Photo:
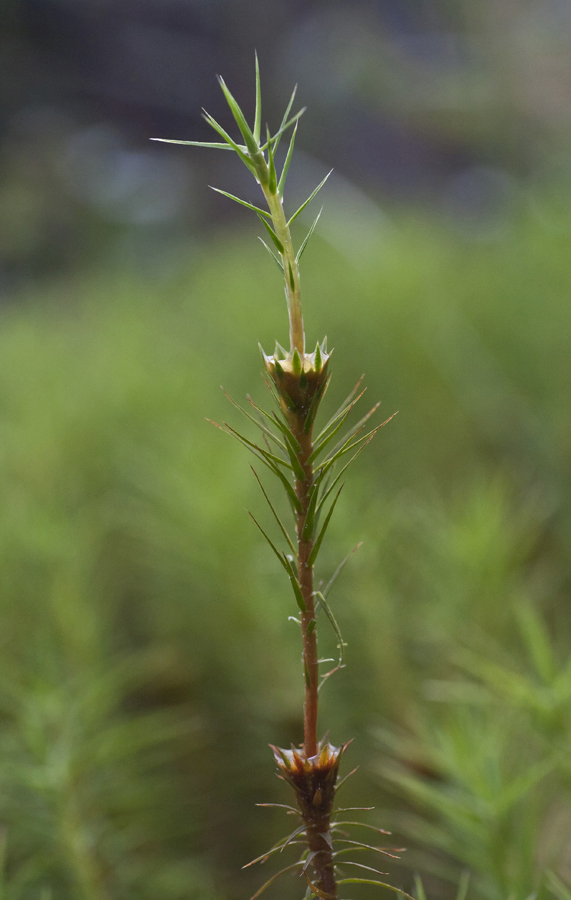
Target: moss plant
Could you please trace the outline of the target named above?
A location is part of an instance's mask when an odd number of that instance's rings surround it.
[[[223,140],[219,144],[176,140],[167,142],[234,151],[259,184],[267,208],[258,207],[226,192],[221,193],[257,213],[271,244],[262,241],[282,272],[289,318],[289,348],[286,352],[278,343],[272,356],[262,352],[267,384],[278,408],[270,413],[250,402],[252,412],[240,408],[248,420],[263,433],[259,444],[226,424],[222,427],[244,444],[283,487],[293,515],[296,536],[292,537],[256,475],[287,548],[279,549],[260,525],[256,523],[289,579],[299,613],[297,620],[302,637],[304,690],[303,741],[291,750],[272,746],[280,777],[292,787],[298,808],[285,807],[302,821],[297,829],[252,863],[262,862],[291,844],[302,852],[298,859],[270,878],[254,896],[256,897],[284,872],[299,873],[307,883],[307,896],[330,900],[339,896],[339,886],[359,881],[403,892],[371,876],[388,874],[344,857],[355,849],[367,849],[388,858],[396,854],[392,848],[372,846],[350,838],[346,827],[362,824],[343,820],[344,809],[333,812],[340,763],[348,743],[336,747],[318,736],[319,689],[330,675],[343,666],[343,640],[327,597],[346,560],[341,563],[322,591],[314,585],[314,567],[341,490],[342,474],[385,422],[369,430],[365,426],[378,404],[345,433],[342,429],[363,392],[358,385],[324,427],[315,433],[317,415],[330,378],[326,340],[317,343],[313,352],[307,353],[301,306],[299,262],[319,219],[319,214],[296,252],[289,227],[324,185],[328,175],[289,219],[284,210],[283,197],[299,119],[304,109],[290,116],[296,93],[294,89],[279,129],[272,136],[267,129],[265,141],[261,136],[261,100],[259,70],[256,58],[256,103],[254,124],[252,128],[222,78],[220,84],[244,143],[236,142],[207,112],[204,117]],[[338,635],[339,659],[334,668],[321,675],[316,625],[322,612]],[[292,130],[285,161],[278,178],[274,159],[282,136]]]

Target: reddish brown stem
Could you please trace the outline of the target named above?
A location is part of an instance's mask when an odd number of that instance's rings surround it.
[[[307,515],[311,488],[313,481],[313,471],[311,463],[307,462],[313,451],[312,433],[305,434],[302,420],[294,433],[301,447],[298,458],[305,475],[304,479],[296,479],[296,493],[301,505],[301,510],[297,515],[296,525],[298,548],[298,578],[306,609],[301,615],[305,685],[304,714],[304,752],[307,759],[317,753],[318,744],[317,731],[319,673],[318,668],[317,633],[315,627],[315,600],[313,590],[313,567],[309,565],[308,561],[313,548],[313,536],[303,540],[303,532]]]

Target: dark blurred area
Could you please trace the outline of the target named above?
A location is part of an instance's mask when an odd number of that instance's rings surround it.
[[[247,111],[253,106],[253,56],[257,47],[262,69],[265,113],[275,128],[294,83],[299,82],[298,101],[310,109],[298,139],[307,165],[332,166],[349,185],[384,204],[428,205],[471,236],[494,234],[513,214],[522,196],[547,180],[561,190],[561,173],[567,173],[571,94],[571,5],[565,0],[450,2],[446,0],[353,0],[349,2],[287,0],[4,0],[1,18],[0,279],[5,289],[18,282],[112,254],[141,265],[167,257],[192,234],[239,212],[207,190],[206,183],[225,184],[238,167],[224,154],[149,144],[152,135],[211,141],[211,131],[201,117],[202,106],[228,126],[228,115],[215,76],[221,72]]]

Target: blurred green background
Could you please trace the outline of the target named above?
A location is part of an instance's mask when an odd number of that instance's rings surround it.
[[[354,736],[343,770],[360,767],[342,792],[347,805],[375,806],[365,821],[391,830],[409,848],[388,879],[410,891],[419,872],[428,898],[453,898],[468,885],[468,900],[569,899],[571,878],[571,625],[569,614],[571,538],[570,169],[571,7],[568,2],[309,2],[25,0],[1,8],[0,341],[0,596],[0,819],[3,854],[1,900],[232,900],[252,895],[271,868],[239,870],[289,829],[279,810],[256,809],[255,802],[290,802],[266,746],[302,738],[300,650],[290,590],[244,508],[268,522],[247,454],[205,420],[241,422],[220,389],[267,404],[256,346],[287,340],[286,312],[277,273],[256,240],[256,223],[207,189],[208,182],[258,201],[231,155],[147,143],[150,136],[208,139],[199,115],[202,104],[228,125],[213,74],[220,70],[247,109],[253,93],[253,47],[260,53],[268,119],[275,126],[294,81],[307,106],[291,171],[291,204],[333,164],[320,226],[302,261],[308,340],[327,335],[335,351],[326,411],[333,411],[364,371],[371,403],[380,398],[384,417],[399,409],[348,475],[318,574],[323,578],[361,540],[331,598],[345,638],[348,664],[323,690],[322,727],[336,744]],[[270,889],[274,897],[300,898],[299,880],[287,878]],[[335,637],[322,624],[323,655],[335,654]]]

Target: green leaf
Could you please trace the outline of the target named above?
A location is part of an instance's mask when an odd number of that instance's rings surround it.
[[[297,552],[296,548],[287,530],[281,520],[278,514],[270,500],[257,473],[252,466],[252,469],[264,496],[287,542],[294,554]]]
[[[352,555],[362,546],[362,542],[359,542],[351,552],[343,559],[334,572],[331,578],[322,592],[324,597],[326,597],[332,588],[335,582],[343,570]]]
[[[254,123],[253,136],[255,141],[259,146],[261,127],[261,89],[259,65],[257,52],[255,50],[255,66],[256,88],[255,122]]]
[[[269,175],[268,188],[271,194],[275,194],[277,190],[277,177],[275,165],[274,152],[270,140],[269,128],[267,132],[268,142],[268,155]]]
[[[344,867],[349,865],[373,872],[380,875],[386,875],[390,873],[385,872],[381,872],[381,871],[369,866],[351,861],[345,859],[342,864]]]
[[[316,442],[320,440],[352,401],[355,397],[364,378],[363,374],[358,381],[354,388],[346,399],[324,427],[319,435],[316,439]],[[360,397],[363,395],[365,388],[359,396]],[[323,345],[321,349],[324,349]]]
[[[249,441],[229,426],[221,426],[211,420],[207,419],[214,425],[234,437],[245,446],[265,465],[280,479],[293,507],[296,512],[301,512],[301,504],[292,486],[279,466],[272,462],[272,459],[277,459],[271,454]],[[289,464],[282,460],[281,464],[291,469]]]
[[[277,873],[270,877],[254,895],[249,900],[255,900],[279,877],[283,874],[305,863],[301,860],[288,866],[281,870]]]
[[[257,521],[251,512],[248,513],[254,522],[273,551],[280,563],[284,568],[288,575],[290,575],[290,571],[282,555],[275,545],[261,526]]]
[[[345,444],[331,457],[330,457],[322,463],[321,474],[325,474],[327,470],[345,454],[350,452],[364,442],[370,440],[378,430],[388,423],[398,413],[395,413],[382,423],[373,429],[361,438],[354,442]]]
[[[250,396],[248,395],[247,399],[254,409],[269,420],[271,423],[276,425],[284,435],[285,438],[291,442],[296,452],[301,452],[301,446],[289,429],[284,423],[283,424],[274,412],[272,416],[262,408],[257,406],[252,400]],[[277,396],[275,398],[277,403],[279,403]]]
[[[276,151],[282,134],[303,115],[306,110],[306,107],[304,107],[284,124],[273,136],[270,140],[270,142],[274,147],[274,154]],[[259,150],[265,151],[268,147],[268,143],[265,143]]]
[[[316,509],[319,495],[319,487],[314,483],[311,488],[310,496],[302,535],[302,540],[309,540],[313,533],[314,527]]]
[[[311,429],[321,401],[329,384],[331,375],[329,375],[315,393],[312,399],[309,411],[308,411],[304,425],[304,433],[308,434]]]
[[[279,269],[282,274],[284,273],[283,265],[279,259],[271,249],[262,238],[258,236],[258,238],[261,242],[272,258],[275,262]]]
[[[313,451],[308,459],[308,463],[313,463],[316,459],[343,426],[347,418],[350,414],[352,407],[349,407],[349,409],[345,410],[341,415],[338,422],[331,432],[324,438],[320,441],[316,441]]]
[[[329,510],[317,539],[316,540],[307,562],[308,567],[312,567],[314,564],[318,554],[327,528],[338,500],[343,487],[343,485],[339,490]]]
[[[213,190],[250,209],[255,212],[260,216],[271,218],[269,213],[252,204],[237,197],[221,189],[212,186],[208,186]]]
[[[278,186],[278,192],[282,196],[293,152],[298,125],[297,121],[296,123],[291,138]]]
[[[417,873],[414,878],[415,882],[415,886],[417,895],[417,900],[427,900],[422,880]]]
[[[268,428],[261,422],[249,413],[243,408],[227,393],[223,387],[221,387],[222,391],[230,402],[250,421],[272,440],[272,441],[278,445],[283,452],[287,452],[286,445]]]
[[[154,138],[150,138],[151,141],[162,142],[172,144],[185,145],[228,150],[234,150],[235,148],[228,143],[201,142],[197,141],[189,141],[174,139]]]
[[[242,161],[255,177],[257,177],[255,167],[247,153],[247,147],[242,148],[241,146],[237,144],[219,123],[208,113],[204,109],[203,115],[208,124],[221,135],[230,146],[238,155]]]
[[[384,887],[410,900],[414,900],[414,898],[409,894],[403,890],[387,883],[376,880],[357,878],[346,878],[338,881],[337,884],[354,883],[359,883],[375,885]]]
[[[317,512],[319,513],[328,497],[335,487],[344,473],[355,460],[358,456],[365,448],[369,442],[365,442],[360,446],[356,452],[350,459],[341,469],[327,489],[324,492],[318,505]]]
[[[293,292],[295,289],[295,284],[294,275],[291,264],[288,260],[289,277],[289,281],[291,289]]]
[[[277,150],[281,136],[281,135],[286,128],[287,127],[288,117],[294,102],[297,90],[297,83],[293,90],[280,125],[280,127],[274,138],[275,142],[275,146],[274,151]]]
[[[368,420],[378,409],[381,402],[377,402],[355,425],[351,427],[341,440],[333,449],[333,456],[337,450],[340,449],[341,445],[355,436],[361,431],[364,425]]]
[[[285,252],[284,248],[273,229],[266,220],[260,216],[260,220],[266,229],[278,251],[283,255]]]
[[[377,833],[385,835],[391,835],[393,832],[374,826],[370,825],[367,823],[356,821],[342,821],[338,820],[331,823],[332,827],[337,826],[357,826],[367,828],[376,832]],[[378,873],[381,874],[387,874],[385,873]]]
[[[310,239],[322,213],[324,207],[322,207],[319,212],[316,218],[310,228],[296,255],[296,262],[299,262],[304,251]]]
[[[365,389],[348,405],[343,404],[322,430],[315,440],[314,447],[316,447],[324,441],[329,431],[336,426],[339,420],[344,421],[348,412],[350,412],[364,394],[366,389]]]
[[[251,130],[240,107],[228,88],[223,78],[218,75],[218,80],[222,89],[228,104],[235,119],[249,152],[253,156],[259,152],[259,144],[255,139]]]
[[[269,451],[262,448],[242,435],[226,423],[224,423],[224,428],[237,438],[249,448],[254,450],[265,458],[272,461],[276,465],[282,466],[291,470],[292,468],[291,464],[284,459],[277,456]]]
[[[469,870],[463,870],[461,874],[459,879],[458,888],[455,900],[466,900],[470,879],[470,874],[471,874]],[[571,900],[571,892],[567,899],[567,900]]]
[[[289,220],[287,223],[288,228],[291,224],[307,206],[321,189],[324,185],[334,170],[332,169],[325,177],[322,181],[311,194],[308,198],[298,209]]]
[[[339,643],[338,642],[339,655],[338,668],[343,667],[344,657],[344,648],[346,644],[343,639],[340,629],[332,611],[322,592],[316,592],[315,595],[318,599],[320,604],[329,620],[332,627],[338,639]]]
[[[296,574],[291,562],[284,553],[284,558],[287,564],[286,570],[287,570],[298,606],[302,613],[307,612],[306,606]]]

